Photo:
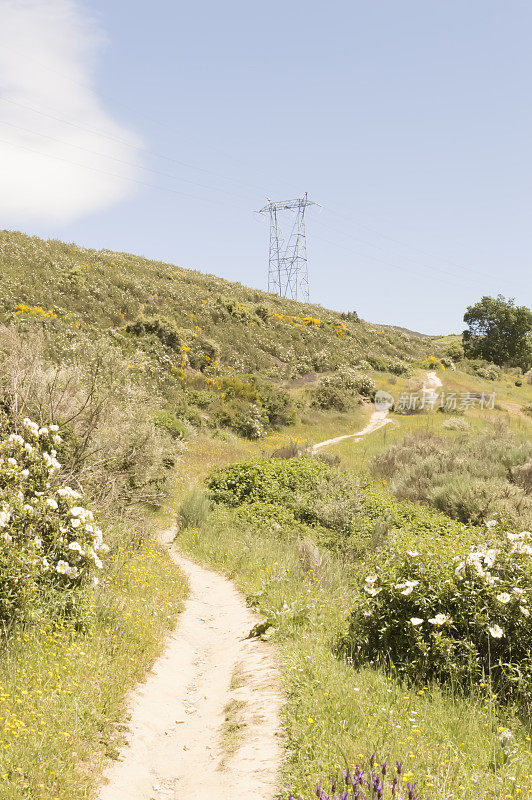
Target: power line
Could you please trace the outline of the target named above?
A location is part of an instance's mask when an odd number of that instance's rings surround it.
[[[141,169],[152,173],[158,175],[191,184],[198,187],[220,192],[250,202],[249,198],[215,187],[198,183],[185,178],[148,167],[141,164],[136,164],[114,156],[89,149],[79,145],[30,129],[19,126],[1,119],[0,123],[35,136],[39,136],[66,146],[74,148],[95,156],[106,158],[135,169]]]
[[[161,186],[136,179],[130,176],[121,175],[96,167],[78,162],[22,145],[18,143],[14,143],[10,140],[0,138],[0,141],[13,147],[19,149],[23,149],[29,152],[76,166],[92,171],[107,175],[158,190],[165,191],[181,196],[208,203],[227,207],[228,204],[209,198],[200,197],[167,187]],[[242,208],[233,205],[232,207],[242,212]]]

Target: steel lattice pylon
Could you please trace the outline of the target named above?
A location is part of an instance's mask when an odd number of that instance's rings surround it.
[[[268,291],[277,293],[282,297],[289,297],[293,299],[308,302],[309,298],[309,287],[304,216],[306,207],[315,203],[308,200],[306,192],[303,198],[282,202],[270,202],[258,213],[270,213],[270,234],[269,257]],[[287,241],[283,239],[279,222],[283,211],[293,215],[291,230]]]

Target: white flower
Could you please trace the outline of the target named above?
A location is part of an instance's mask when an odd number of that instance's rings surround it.
[[[364,588],[367,593],[371,596],[374,597],[378,595],[382,590],[381,588],[374,588],[376,587],[370,585],[366,585]]]
[[[409,596],[413,591],[413,587],[409,586],[408,586],[400,592],[401,594],[405,596]]]
[[[446,623],[448,620],[448,616],[442,613],[438,613],[435,617],[428,620],[430,624],[441,626]]]
[[[498,524],[496,520],[491,520],[486,522],[486,527],[491,528],[495,527]]]
[[[412,617],[410,620],[411,624],[415,626],[418,626],[422,624],[424,620],[422,618]]]
[[[51,424],[49,427],[49,429],[51,432],[55,432],[59,431],[59,426],[55,424]]]
[[[58,445],[62,442],[62,438],[57,434],[52,437],[52,441],[57,445]]]
[[[415,550],[409,550],[408,549],[407,554],[412,557],[417,557],[419,554],[419,552]]]
[[[500,603],[507,604],[511,599],[511,595],[506,592],[504,592],[497,595],[497,599]]]
[[[365,583],[372,585],[377,581],[378,577],[377,575],[370,575],[365,578]]]
[[[528,608],[524,606],[520,606],[520,610],[523,615],[528,618],[530,614],[530,612]]]
[[[38,424],[34,422],[30,419],[26,417],[23,421],[23,425],[35,435],[38,435],[39,428]]]
[[[485,553],[484,557],[484,561],[485,565],[489,568],[493,567],[495,563],[498,550],[494,549],[490,549]]]
[[[23,506],[23,510],[24,510],[28,513],[33,514],[34,512],[34,507],[29,504],[24,504]]]
[[[22,476],[26,478],[27,477],[29,477],[30,473],[29,469],[23,469],[21,473]]]
[[[532,538],[530,532],[526,531],[521,531],[523,532],[515,533],[507,533],[507,537],[510,541],[514,541],[528,539]]]
[[[515,586],[512,590],[512,593],[519,597],[524,597],[526,593],[525,592],[522,588],[516,587]]]
[[[46,505],[52,509],[52,510],[56,510],[58,509],[58,505],[56,500],[52,498],[48,498],[46,501]]]
[[[522,542],[518,542],[512,547],[512,552],[517,553],[523,555],[532,555],[532,547]]]
[[[98,569],[102,569],[103,567],[103,563],[99,557],[95,554],[94,555],[93,559],[95,564]],[[377,594],[379,590],[380,591],[379,589],[377,592]]]
[[[109,545],[105,543],[102,543],[97,549],[104,553],[108,553],[110,549]]]
[[[99,582],[99,580],[97,576],[93,576],[91,580],[91,585],[94,589],[95,588],[98,586]]]
[[[15,467],[17,466],[17,462],[15,458],[11,457],[10,457],[7,459],[7,463],[12,466]]]
[[[79,527],[81,524],[81,520],[78,518],[72,518],[70,522],[71,522],[72,527],[75,528]]]
[[[79,499],[82,495],[77,491],[68,486],[64,486],[57,489],[57,494],[63,497],[70,497],[74,499]]]
[[[12,537],[9,533],[5,532],[2,535],[3,539],[7,542],[11,542],[12,541]]]
[[[35,547],[40,548],[42,547],[42,541],[40,537],[35,537],[34,539],[34,543]]]
[[[84,551],[82,547],[77,541],[72,541],[74,542],[70,542],[68,546],[71,551],[77,552],[81,555],[84,555]]]
[[[4,527],[7,525],[11,518],[11,510],[3,508],[5,509],[1,510],[0,511],[0,527]]]
[[[42,565],[44,570],[46,570],[49,568],[49,564],[48,560],[44,557],[42,559]]]
[[[46,427],[43,427],[38,430],[38,435],[40,436],[44,435],[48,435],[49,431],[50,430]]]
[[[24,445],[24,439],[19,435],[15,434],[11,434],[8,439],[8,441],[14,444],[18,444],[22,446]]]
[[[30,455],[33,454],[33,453],[35,449],[29,442],[26,442],[24,446],[25,449]]]
[[[70,566],[67,562],[63,560],[59,560],[56,566],[56,572],[60,574],[68,574],[70,570]]]
[[[489,627],[489,632],[493,638],[500,638],[504,635],[504,631],[503,630],[500,626],[496,624],[496,625]]]

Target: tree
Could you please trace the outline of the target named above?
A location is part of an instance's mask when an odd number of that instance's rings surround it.
[[[463,340],[465,355],[471,358],[481,358],[501,366],[505,365],[519,367],[526,371],[532,366],[532,311],[525,306],[516,306],[514,299],[505,299],[501,294],[496,298],[485,296],[476,304],[468,307],[463,319],[469,327],[463,333]]]

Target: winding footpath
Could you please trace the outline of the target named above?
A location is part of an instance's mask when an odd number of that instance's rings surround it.
[[[128,743],[104,773],[98,800],[199,800],[212,795],[218,800],[233,800],[235,794],[268,800],[275,796],[282,753],[280,714],[282,703],[279,672],[274,660],[271,646],[257,638],[245,638],[258,620],[232,582],[217,573],[204,568],[177,552],[172,544],[174,531],[169,531],[160,539],[168,548],[171,557],[189,580],[189,595],[174,631],[169,635],[163,652],[146,680],[130,694]],[[360,439],[391,422],[386,411],[374,411],[367,426],[360,432],[341,436],[315,444],[313,451],[349,438]],[[238,735],[224,742],[223,731],[227,713],[232,707],[235,717],[228,720],[238,724]],[[424,392],[434,391],[442,385],[435,372],[428,372]]]
[[[189,580],[190,593],[176,628],[167,640],[165,649],[145,682],[132,692],[129,699],[130,718],[128,744],[106,771],[99,795],[100,800],[172,800],[184,797],[191,800],[212,796],[220,800],[228,800],[237,794],[268,800],[275,795],[282,752],[279,715],[282,702],[279,687],[280,679],[270,646],[261,640],[245,638],[258,619],[247,607],[244,598],[231,582],[215,572],[203,568],[175,551],[170,543],[173,531],[164,536],[172,558]],[[239,735],[232,745],[234,752],[225,753],[222,734],[227,704],[238,708]]]

